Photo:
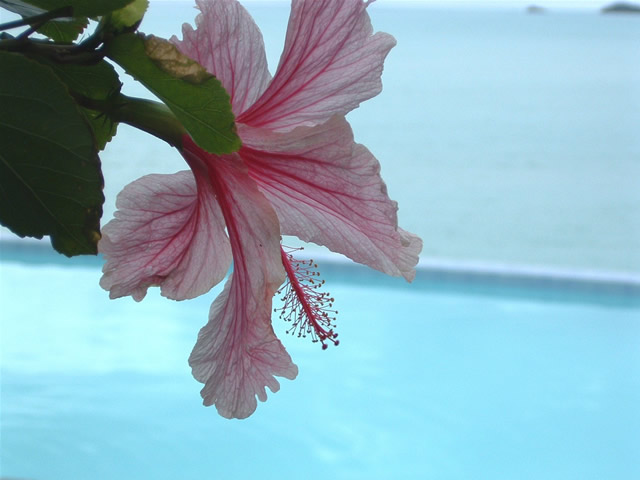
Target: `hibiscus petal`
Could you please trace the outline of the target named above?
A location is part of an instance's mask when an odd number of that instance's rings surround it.
[[[380,166],[377,160],[364,146],[354,143],[351,129],[344,117],[334,117],[325,124],[314,127],[300,127],[290,132],[277,134],[240,125],[240,131],[244,144],[240,152],[252,176],[278,213],[282,234],[295,235],[303,240],[323,245],[354,260],[391,275],[402,276],[410,281],[414,278],[418,255],[422,248],[422,241],[416,236],[397,227],[397,204],[388,198],[386,186],[380,176]]]
[[[267,200],[248,175],[238,155],[219,157],[203,152],[190,141],[185,141],[185,157],[191,165],[205,164],[209,171],[209,176],[226,221],[234,259],[234,272],[211,308],[208,323],[201,330],[189,360],[194,377],[205,385],[201,392],[205,405],[215,405],[221,415],[227,418],[247,418],[257,407],[256,395],[263,402],[267,397],[265,386],[275,393],[280,387],[274,375],[292,379],[297,376],[297,368],[274,333],[271,325],[272,297],[286,277],[280,255],[280,232],[277,216]]]
[[[197,61],[210,73],[216,76],[231,96],[233,112],[237,115],[243,112],[256,101],[266,88],[271,78],[267,65],[263,40],[260,31],[247,11],[236,0],[219,0],[213,1],[197,0],[197,5],[201,12],[197,17],[195,30],[188,24],[183,25],[183,41],[174,36],[170,39],[183,54]]]
[[[246,112],[238,117],[238,121],[256,127],[265,127],[281,130],[289,130],[297,126],[321,124],[335,114],[343,115],[355,108],[363,101],[376,95],[382,90],[381,77],[384,59],[395,43],[395,38],[385,33],[372,34],[372,26],[366,10],[368,3],[361,0],[294,0],[283,53],[274,79],[259,100]]]
[[[210,187],[205,183],[196,188],[194,177],[190,170],[170,175],[147,175],[126,186],[118,196],[116,217],[104,227],[98,249],[106,258],[100,285],[110,292],[110,298],[130,295],[139,302],[145,295],[149,286],[160,285],[162,295],[178,300],[196,297],[206,292],[223,279],[230,266],[231,254],[229,243],[224,230],[224,221]]]

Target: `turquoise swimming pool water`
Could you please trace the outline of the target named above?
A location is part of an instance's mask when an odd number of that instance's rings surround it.
[[[301,371],[296,381],[282,380],[280,389],[246,421],[226,421],[200,404],[199,384],[192,379],[186,360],[216,292],[188,302],[171,302],[154,293],[138,304],[128,299],[110,301],[97,284],[100,274],[97,260],[74,260],[72,268],[57,257],[3,247],[0,266],[1,329],[1,424],[2,452],[1,476],[38,480],[109,479],[283,478],[288,479],[476,479],[627,479],[640,477],[640,307],[639,286],[562,280],[552,283],[539,277],[473,274],[422,268],[413,286],[340,263],[319,266],[338,304],[341,346],[323,351],[317,345],[283,334],[284,325],[275,326]]]

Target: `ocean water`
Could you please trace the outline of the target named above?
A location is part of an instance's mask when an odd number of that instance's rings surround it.
[[[421,235],[425,243],[423,256],[431,258],[542,266],[566,269],[640,272],[640,83],[640,18],[636,16],[604,16],[593,10],[552,9],[545,15],[527,15],[520,6],[484,9],[405,7],[379,1],[369,7],[374,29],[394,34],[398,42],[385,63],[383,92],[349,115],[357,140],[375,152],[391,196],[399,202],[400,226]],[[116,193],[128,182],[151,171],[172,172],[186,167],[178,154],[158,141],[121,127],[121,135],[103,155],[107,194],[106,219],[113,213]],[[264,4],[246,3],[263,32],[271,71],[275,71],[284,40],[288,11],[287,2]],[[182,22],[192,22],[196,12],[188,2],[153,2],[141,30],[167,37],[180,33]],[[130,81],[125,87],[133,94],[145,93]]]

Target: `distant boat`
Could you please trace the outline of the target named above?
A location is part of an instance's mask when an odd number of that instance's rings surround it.
[[[640,5],[624,2],[617,2],[610,5],[606,6],[602,8],[601,12],[606,14],[611,13],[631,13],[640,14]]]
[[[536,5],[531,5],[526,8],[526,12],[530,14],[541,14],[546,12],[546,9],[540,6]]]

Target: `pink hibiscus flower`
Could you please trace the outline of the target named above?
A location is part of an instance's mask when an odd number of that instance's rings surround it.
[[[197,61],[220,80],[229,93],[243,147],[236,153],[219,156],[207,153],[185,135],[181,152],[191,170],[169,175],[148,175],[127,186],[118,196],[116,217],[104,227],[99,248],[106,258],[101,284],[113,298],[128,295],[141,301],[149,286],[160,286],[163,296],[179,300],[200,296],[224,279],[233,258],[233,272],[211,307],[208,322],[201,330],[189,361],[196,379],[205,384],[201,392],[206,405],[215,405],[223,417],[247,418],[257,407],[256,397],[266,401],[266,387],[275,392],[280,388],[276,376],[294,379],[298,370],[271,327],[272,298],[286,279],[284,316],[293,322],[291,330],[323,343],[336,342],[330,300],[309,282],[309,266],[298,262],[280,246],[280,235],[295,235],[303,240],[319,244],[380,271],[412,280],[422,243],[419,238],[397,227],[397,204],[388,198],[376,158],[363,146],[355,143],[344,114],[380,92],[383,60],[396,41],[385,33],[373,34],[365,3],[360,0],[293,0],[284,50],[274,78],[268,72],[261,34],[248,13],[234,0],[198,0],[197,29],[184,25],[182,40],[171,38],[182,53]]]

